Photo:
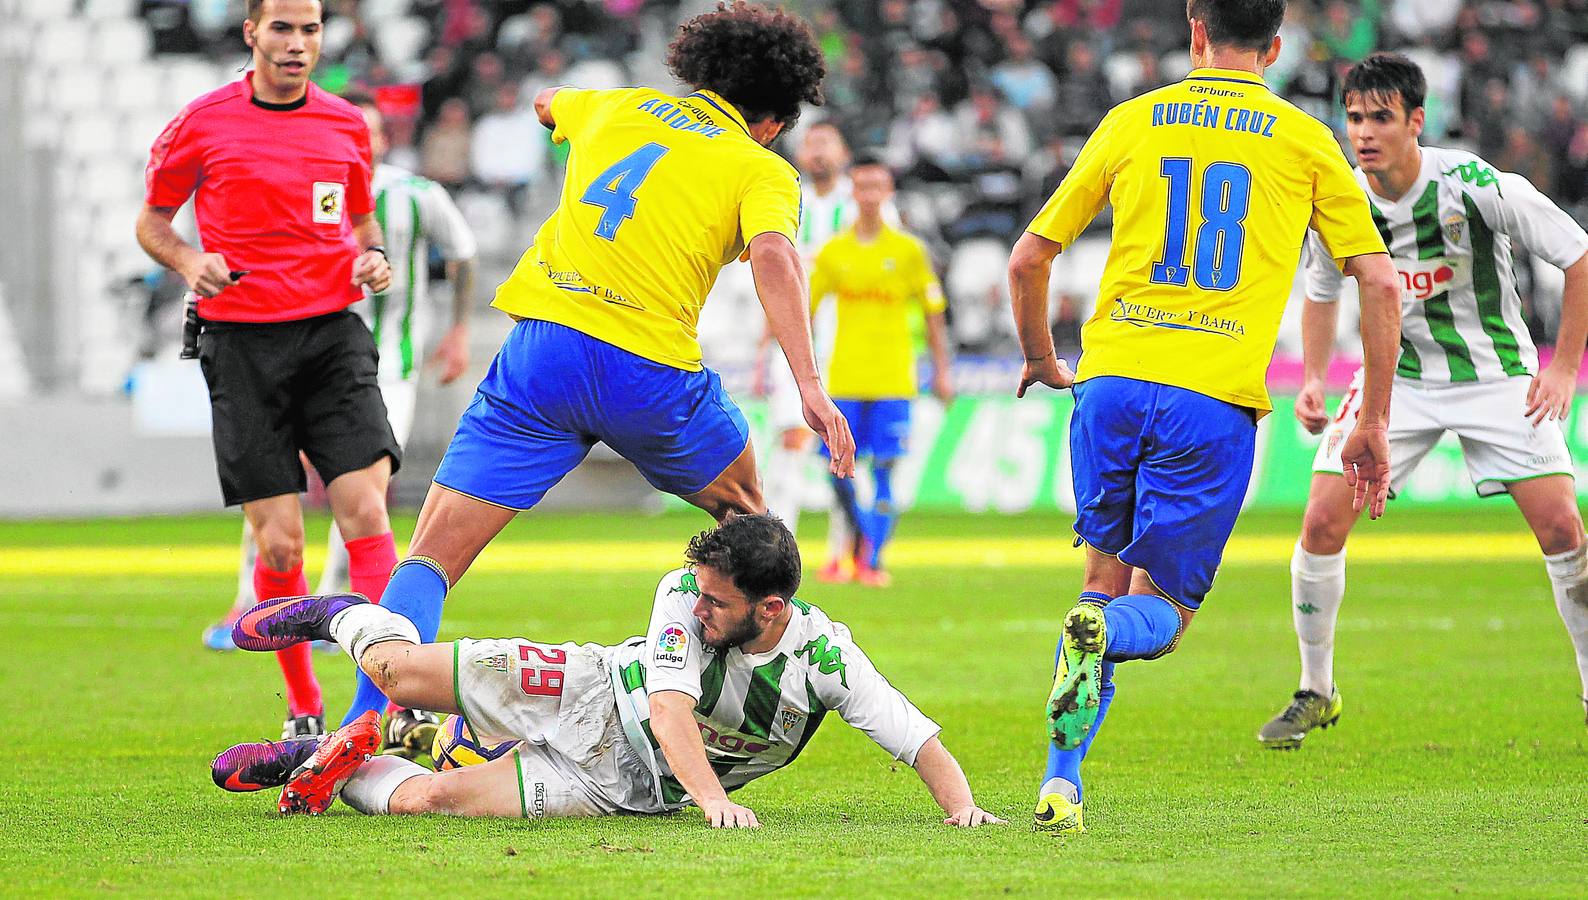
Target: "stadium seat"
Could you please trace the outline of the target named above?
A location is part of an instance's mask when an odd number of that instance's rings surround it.
[[[138,0],[82,0],[81,7],[81,14],[86,18],[93,20],[106,20],[125,19],[135,17],[138,13]]]
[[[50,88],[56,110],[69,113],[99,109],[104,103],[104,88],[102,76],[96,71],[81,67],[71,67],[59,70],[54,74]]]
[[[139,111],[126,115],[121,126],[118,130],[118,139],[122,152],[129,158],[135,160],[140,167],[147,161],[149,151],[153,144],[175,113],[173,109],[169,114],[165,112]]]
[[[32,59],[35,64],[48,67],[65,66],[80,66],[87,56],[92,32],[87,21],[76,19],[63,19],[44,23],[40,28],[32,45]]]
[[[222,74],[217,66],[200,57],[176,57],[163,62],[164,75],[160,99],[162,108],[169,109],[172,116],[197,97],[218,87],[232,79]]]
[[[108,64],[112,65],[143,60],[149,56],[152,40],[148,27],[139,19],[106,19],[95,23],[91,48],[92,58],[99,64]]]
[[[374,44],[383,62],[392,67],[416,60],[429,38],[429,27],[425,21],[416,17],[405,17],[372,24]]]
[[[113,110],[119,113],[155,107],[160,104],[161,73],[158,69],[146,62],[119,66],[110,74],[107,101]]]
[[[67,158],[89,160],[114,160],[117,155],[116,129],[117,125],[116,117],[104,106],[97,105],[92,108],[75,112],[68,120],[62,132],[62,157]]]
[[[359,5],[359,17],[370,26],[390,20],[402,18],[409,15],[411,7],[411,0],[363,0]]]
[[[20,0],[17,4],[17,10],[23,18],[33,22],[43,22],[55,20],[67,20],[72,14],[75,0]]]

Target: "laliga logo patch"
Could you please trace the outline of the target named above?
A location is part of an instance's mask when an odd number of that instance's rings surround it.
[[[342,183],[326,182],[313,182],[313,203],[312,218],[315,223],[337,224],[342,221],[343,202],[345,187]]]
[[[669,623],[661,632],[657,640],[654,653],[655,662],[659,667],[674,668],[683,668],[686,660],[686,651],[689,636],[679,623]]]

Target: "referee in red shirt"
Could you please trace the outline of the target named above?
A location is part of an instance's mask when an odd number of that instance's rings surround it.
[[[242,33],[253,54],[253,70],[242,79],[195,99],[167,127],[152,148],[146,175],[146,203],[136,224],[139,243],[154,260],[180,273],[199,300],[201,366],[211,394],[214,445],[226,505],[241,504],[259,547],[253,584],[260,600],[308,594],[303,568],[304,529],[298,494],[307,488],[300,450],[326,482],[332,512],[348,547],[353,590],[378,600],[397,558],[385,503],[388,482],[401,460],[377,382],[377,351],[366,325],[346,307],[362,298],[362,285],[377,293],[386,289],[391,277],[372,203],[370,134],[359,109],[309,83],[321,46],[322,6],[319,0],[249,0]],[[284,737],[324,732],[324,708],[306,644],[277,654],[287,683],[288,716]],[[186,243],[170,225],[177,210],[193,195],[203,251]]]

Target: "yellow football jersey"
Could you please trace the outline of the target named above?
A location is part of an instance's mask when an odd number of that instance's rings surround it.
[[[862,243],[852,226],[839,233],[816,254],[811,277],[812,309],[829,294],[836,297],[837,323],[835,341],[827,375],[828,390],[835,398],[864,400],[914,397],[917,392],[912,312],[920,308],[930,314],[944,311],[943,295],[925,247],[916,237],[885,225],[874,240]]]
[[[646,358],[692,372],[702,367],[696,332],[699,310],[721,267],[741,255],[750,239],[771,231],[794,240],[799,222],[800,189],[795,168],[750,137],[745,121],[732,105],[707,90],[679,98],[652,89],[580,90],[564,88],[552,96],[553,141],[571,143],[561,200],[497,295],[493,305],[515,316],[557,322]]]
[[[1199,68],[1180,81],[1118,105],[1106,116],[1084,146],[1073,168],[1027,230],[1068,247],[1108,201],[1114,208],[1112,244],[1093,314],[1083,326],[1078,379],[1114,375],[1178,386],[1259,411],[1271,410],[1264,380],[1309,223],[1322,236],[1336,260],[1385,251],[1364,195],[1329,128],[1274,94],[1253,72]]]

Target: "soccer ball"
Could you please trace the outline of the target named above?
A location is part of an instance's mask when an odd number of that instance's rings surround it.
[[[518,745],[518,741],[483,742],[478,740],[466,724],[462,716],[449,714],[441,723],[436,733],[431,753],[437,771],[484,763],[504,756]]]

